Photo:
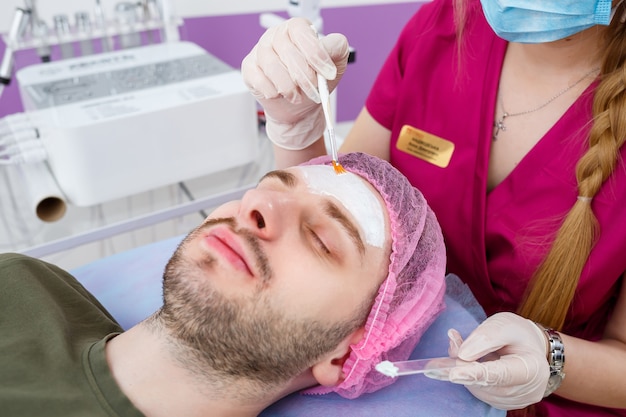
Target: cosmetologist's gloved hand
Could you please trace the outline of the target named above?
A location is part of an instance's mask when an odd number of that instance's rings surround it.
[[[271,141],[282,148],[296,150],[303,149],[309,146],[323,135],[325,124],[318,91],[316,74],[319,73],[329,80],[328,84],[330,92],[335,88],[346,69],[349,50],[347,39],[342,34],[330,34],[320,39],[312,28],[310,22],[302,18],[292,18],[266,31],[252,50],[242,61],[242,73],[244,81],[253,95],[264,108],[267,134]]]
[[[451,382],[465,385],[474,396],[496,408],[507,410],[519,409],[540,401],[546,389],[550,372],[547,357],[547,339],[543,332],[534,322],[512,313],[498,313],[488,318],[475,329],[464,342],[459,333],[452,328],[449,332],[450,344],[449,353],[451,357],[457,357],[465,361],[476,361],[494,351],[500,359],[465,365],[451,369],[448,374]],[[436,372],[431,377],[437,378]]]

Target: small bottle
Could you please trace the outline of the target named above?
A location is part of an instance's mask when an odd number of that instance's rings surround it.
[[[159,6],[157,3],[157,0],[144,0],[144,7],[146,11],[144,13],[146,22],[150,22],[151,24],[162,25],[164,24]],[[161,42],[163,38],[163,34],[160,29],[157,29],[148,31],[148,39],[149,43],[157,43]]]
[[[42,62],[49,62],[51,57],[51,50],[50,46],[48,42],[48,27],[44,21],[40,20],[33,24],[33,36],[39,40],[39,46],[37,46],[36,50]]]
[[[55,15],[53,19],[54,21],[54,27],[59,41],[59,45],[61,52],[61,57],[64,59],[69,58],[74,56],[73,46],[71,42],[68,42],[65,40],[71,36],[71,32],[68,17],[64,13],[59,15]]]
[[[101,44],[102,52],[107,52],[113,50],[113,41],[111,37],[107,35],[108,27],[105,16],[100,3],[100,0],[96,0],[96,6],[94,10],[95,25],[98,30],[102,32]]]
[[[77,31],[78,29],[78,34],[81,38],[80,44],[81,56],[90,55],[94,53],[93,45],[91,35],[92,37],[92,26],[89,14],[86,12],[77,12],[75,15],[76,25]]]
[[[120,26],[120,38],[119,36],[121,50],[122,49],[137,47],[141,45],[141,41],[140,34],[135,31],[135,27],[137,14],[135,9],[136,7],[135,3],[127,2],[118,2],[115,7],[115,12],[118,23]]]

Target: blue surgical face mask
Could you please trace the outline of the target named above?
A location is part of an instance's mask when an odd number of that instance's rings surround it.
[[[613,14],[611,0],[586,1],[582,0],[480,0],[486,19],[496,34],[500,37],[511,42],[530,43],[540,43],[560,40],[591,27],[595,25],[609,25]]]

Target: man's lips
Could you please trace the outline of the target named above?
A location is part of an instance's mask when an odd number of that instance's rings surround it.
[[[223,258],[236,269],[245,272],[250,275],[254,276],[252,269],[240,240],[233,232],[226,228],[215,228],[206,235],[204,239],[207,245],[216,252],[217,255]]]

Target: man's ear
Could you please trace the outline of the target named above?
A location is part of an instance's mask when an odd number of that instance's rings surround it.
[[[312,366],[311,371],[314,377],[319,384],[325,386],[335,386],[342,382],[346,377],[343,372],[343,366],[352,351],[350,346],[358,343],[363,337],[365,331],[364,326],[354,331],[341,341],[337,347],[331,352],[324,356],[322,359]]]

